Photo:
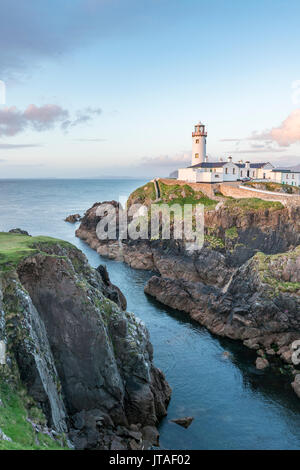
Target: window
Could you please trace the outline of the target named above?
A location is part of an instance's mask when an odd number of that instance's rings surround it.
[[[199,142],[199,139],[196,139],[196,144],[200,143]]]
[[[290,178],[289,177],[288,173],[286,176],[286,179]]]
[[[233,169],[233,174],[237,173],[236,172],[236,169],[234,167]]]
[[[243,176],[243,172],[242,170],[240,176],[242,177]]]
[[[195,155],[195,158],[199,158],[199,154],[197,152]]]
[[[255,171],[253,171],[252,176],[255,177]]]
[[[228,168],[225,169],[225,174],[228,174]]]

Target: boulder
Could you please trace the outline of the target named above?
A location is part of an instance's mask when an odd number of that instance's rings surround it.
[[[260,357],[259,356],[256,360],[256,368],[259,370],[263,370],[269,367],[269,363],[267,359]]]
[[[295,377],[295,378],[291,385],[292,385],[293,388],[298,397],[300,398],[300,374],[298,373]]]
[[[74,214],[67,216],[65,219],[65,221],[73,224],[80,221],[81,219],[81,218],[80,214]]]
[[[185,428],[186,429],[191,425],[194,419],[193,417],[182,417],[184,418],[180,418],[171,420],[171,422],[173,422],[178,425]]]

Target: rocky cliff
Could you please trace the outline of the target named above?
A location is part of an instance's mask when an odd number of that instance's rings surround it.
[[[152,348],[146,326],[132,314],[126,311],[126,300],[118,288],[111,284],[105,268],[91,269],[84,254],[73,246],[65,242],[44,237],[31,237],[19,234],[2,234],[0,236],[0,339],[6,346],[6,362],[0,366],[0,402],[7,414],[11,404],[9,397],[13,394],[23,411],[23,419],[34,431],[30,442],[25,443],[31,448],[39,448],[45,433],[52,443],[46,445],[51,447],[53,440],[69,444],[79,449],[135,449],[148,448],[157,443],[158,437],[156,425],[165,414],[170,396],[170,389],[161,371],[154,366]],[[0,412],[0,429],[10,440],[7,445],[17,449],[20,440],[8,419],[2,422]]]
[[[152,240],[150,232],[147,240],[99,240],[96,233],[96,228],[101,218],[97,214],[97,210],[101,204],[97,203],[87,211],[76,234],[100,254],[124,261],[134,268],[153,270],[157,275],[151,278],[145,288],[145,292],[151,295],[164,304],[186,312],[199,322],[216,334],[244,341],[245,345],[258,351],[259,356],[272,358],[279,357],[288,363],[292,373],[297,374],[297,369],[291,367],[291,345],[295,339],[300,339],[299,283],[300,261],[300,206],[295,204],[287,207],[277,202],[258,200],[254,198],[241,200],[222,198],[219,204],[212,209],[210,203],[205,206],[205,239],[203,248],[192,253],[188,252],[182,240]],[[147,183],[145,192],[141,187],[130,197],[129,204],[145,201],[147,208],[151,199],[151,187]],[[200,200],[197,194],[192,195],[194,203]],[[123,209],[114,202],[118,213]]]

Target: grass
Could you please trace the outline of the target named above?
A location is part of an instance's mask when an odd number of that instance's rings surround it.
[[[73,247],[67,242],[52,238],[43,236],[34,237],[18,234],[13,234],[0,232],[0,269],[7,270],[17,266],[20,261],[25,258],[38,252],[42,251],[43,245],[52,245],[59,244],[63,246]]]
[[[204,238],[205,240],[211,248],[216,249],[221,249],[225,248],[225,244],[223,240],[220,238],[212,235],[206,234]]]
[[[257,253],[254,259],[256,259],[258,263],[258,269],[260,277],[262,281],[268,284],[272,287],[274,294],[278,294],[280,292],[300,294],[300,282],[291,282],[283,281],[280,276],[289,260],[293,260],[295,261],[299,258],[300,254],[300,247],[297,247],[294,251],[272,255],[266,255],[262,253]]]
[[[270,201],[264,200],[257,198],[242,198],[240,199],[228,199],[224,202],[225,206],[231,209],[240,209],[244,212],[250,210],[266,210],[275,211],[283,209],[284,207],[282,203],[278,201]]]
[[[28,413],[23,402],[24,391],[15,391],[6,383],[0,382],[0,396],[3,406],[0,407],[0,428],[8,437],[12,439],[12,442],[0,440],[0,450],[62,450],[63,448],[57,441],[44,434],[35,432],[32,425],[27,421]]]
[[[139,203],[140,204],[147,204],[155,201],[156,197],[155,186],[154,188],[154,183],[150,182],[148,182],[148,183],[136,189],[130,196],[128,200],[128,207],[130,207],[130,205]]]
[[[233,240],[237,238],[238,238],[238,231],[236,226],[233,226],[225,231],[225,235],[227,239]]]
[[[182,186],[178,184],[166,184],[160,181],[159,180],[159,185],[161,196],[159,203],[164,203],[169,205],[178,204],[182,206],[186,204],[196,205],[197,204],[203,204],[206,209],[214,209],[217,203],[217,201],[211,199],[200,191],[196,191],[187,184]],[[156,197],[154,185],[153,183],[148,183],[134,191],[130,196],[128,202],[128,207],[133,203],[137,203],[149,205],[154,202]]]
[[[298,194],[300,193],[300,189],[299,187],[286,184],[277,183],[273,182],[247,182],[243,185],[250,187],[261,190],[264,190],[273,192],[277,192],[285,194]]]

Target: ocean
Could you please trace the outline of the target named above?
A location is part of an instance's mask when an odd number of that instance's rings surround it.
[[[144,286],[152,273],[134,270],[122,263],[103,258],[74,236],[76,227],[63,221],[66,216],[73,213],[83,213],[96,202],[125,198],[136,188],[147,181],[141,180],[44,179],[40,180],[0,180],[0,232],[15,228],[21,228],[33,235],[48,235],[70,241],[84,252],[93,266],[106,264],[112,281],[121,288],[128,301],[128,308],[144,321],[149,330],[154,348],[155,364],[163,370],[173,390],[168,416],[160,424],[161,448],[178,450],[191,449],[300,449],[300,401],[293,392],[289,382],[282,376],[269,371],[257,371],[255,365],[256,355],[238,342],[216,337],[194,322],[185,314],[163,306],[144,294]],[[187,430],[169,421],[184,416],[194,416],[194,421]],[[223,355],[225,351],[230,353],[228,358]]]

